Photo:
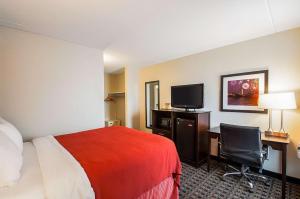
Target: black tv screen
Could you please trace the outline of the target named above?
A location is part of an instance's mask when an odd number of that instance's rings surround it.
[[[172,86],[171,89],[171,106],[177,108],[184,108],[188,109],[190,108],[192,109],[203,108],[203,98],[204,88],[204,84],[191,84],[193,85],[188,85]]]

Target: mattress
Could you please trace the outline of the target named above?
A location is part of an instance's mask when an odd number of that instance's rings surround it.
[[[23,157],[23,165],[21,171],[21,175],[20,179],[17,184],[14,185],[10,187],[0,188],[0,198],[9,199],[40,199],[45,198],[43,183],[42,176],[37,155],[35,148],[31,142],[26,142],[25,144],[24,142]]]
[[[181,173],[181,164],[174,143],[170,140],[161,136],[150,134],[138,130],[120,126],[112,126],[114,127],[101,128],[75,133],[56,136],[55,139],[67,152],[79,162],[89,179],[95,193],[96,199],[109,198],[137,198],[144,193],[160,183],[168,177],[173,177],[175,188],[179,183],[179,177]]]
[[[0,199],[42,199],[46,198],[51,199],[55,198],[60,199],[70,198],[75,199],[94,199],[95,197],[93,188],[84,169],[76,159],[52,136],[47,136],[45,137],[37,138],[30,142],[24,143],[23,158],[23,165],[21,171],[21,176],[18,182],[13,186],[4,188],[0,188]],[[158,182],[156,185],[146,190],[136,198],[141,199],[155,198],[159,199],[172,198],[178,198],[178,188],[172,176]],[[114,191],[120,191],[119,187],[118,189],[114,189]]]

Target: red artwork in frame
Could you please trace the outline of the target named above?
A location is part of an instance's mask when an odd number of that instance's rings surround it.
[[[263,113],[267,113],[267,110],[258,108],[259,95],[263,93],[268,93],[268,70],[264,70],[262,71],[258,71],[243,73],[234,74],[226,75],[221,76],[221,108],[220,106],[221,111],[236,112]]]

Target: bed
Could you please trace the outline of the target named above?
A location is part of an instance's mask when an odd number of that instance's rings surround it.
[[[57,136],[50,136],[34,139],[32,142],[24,143],[23,158],[23,166],[21,172],[21,177],[18,183],[8,188],[0,188],[0,198],[14,198],[18,199],[33,198],[70,198],[74,199],[78,198],[137,198],[141,199],[152,198],[178,198],[178,189],[181,170],[181,166],[176,149],[172,141],[157,135],[150,134],[124,127],[110,127]]]
[[[30,142],[25,142],[23,148],[24,146],[23,153],[23,165],[21,171],[21,177],[18,182],[18,183],[8,188],[0,188],[0,198],[3,199],[40,199],[45,198],[42,176],[36,151],[34,145]]]

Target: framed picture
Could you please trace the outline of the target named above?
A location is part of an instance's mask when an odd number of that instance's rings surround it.
[[[221,108],[220,106],[221,111],[234,112],[257,113],[267,113],[267,109],[259,109],[258,104],[259,94],[268,93],[268,70],[261,70],[263,71],[258,71],[242,73],[226,75],[221,76]]]

